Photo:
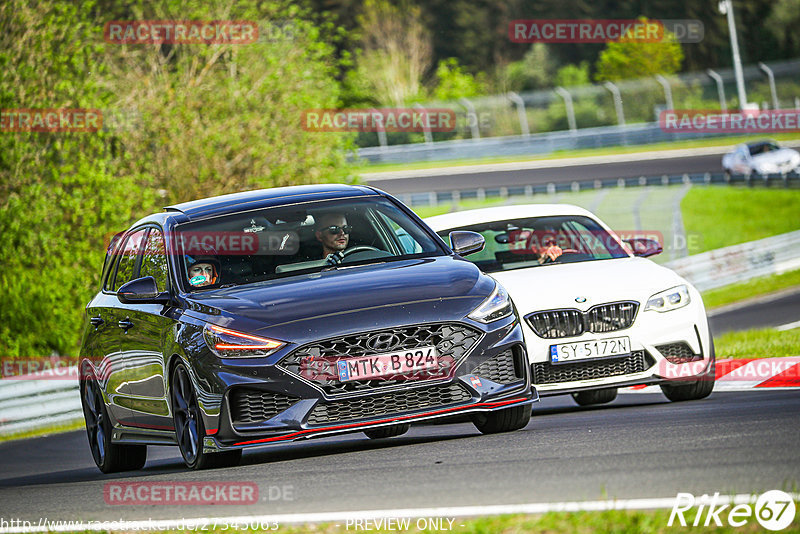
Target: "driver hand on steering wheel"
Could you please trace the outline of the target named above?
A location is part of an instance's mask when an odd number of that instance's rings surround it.
[[[555,243],[555,239],[554,239],[549,236],[542,240],[542,245],[537,251],[539,255],[538,262],[540,265],[549,261],[554,261],[563,254],[563,249]]]
[[[329,263],[336,264],[341,262],[342,256],[342,252],[347,249],[352,228],[347,222],[346,218],[343,214],[331,213],[327,213],[319,218],[316,225],[315,237],[322,244],[323,250],[323,258],[327,259]]]

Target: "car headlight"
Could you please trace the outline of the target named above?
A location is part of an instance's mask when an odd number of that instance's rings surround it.
[[[681,285],[655,294],[649,298],[645,307],[645,311],[652,310],[660,312],[666,312],[681,308],[689,304],[691,301],[687,285]]]
[[[270,355],[286,344],[283,342],[243,333],[213,325],[208,323],[204,328],[204,337],[209,347],[216,354],[221,357],[228,358],[253,357],[262,357]]]
[[[478,306],[468,317],[476,321],[487,323],[509,316],[513,313],[513,307],[512,302],[506,290],[498,282],[495,288],[491,295]]]

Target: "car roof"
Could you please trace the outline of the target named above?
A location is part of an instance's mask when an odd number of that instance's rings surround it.
[[[191,201],[164,207],[165,211],[182,213],[191,220],[196,220],[208,217],[223,215],[249,210],[303,202],[370,195],[379,195],[380,193],[369,187],[340,184],[320,184],[264,189],[230,194]]]
[[[525,205],[517,205],[501,206],[461,211],[425,218],[424,222],[437,232],[444,230],[476,224],[522,218],[569,215],[582,215],[597,220],[596,216],[587,210],[577,206],[568,204],[527,204]]]

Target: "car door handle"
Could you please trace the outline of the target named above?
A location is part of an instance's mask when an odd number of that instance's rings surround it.
[[[129,328],[133,327],[133,323],[129,320],[129,318],[124,319],[126,320],[122,320],[118,322],[118,326],[123,329],[127,331]]]
[[[99,316],[95,317],[90,317],[90,322],[96,329],[104,324],[104,320]]]

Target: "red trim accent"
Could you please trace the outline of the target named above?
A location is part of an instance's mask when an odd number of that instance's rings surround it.
[[[206,435],[215,435],[218,431],[218,429],[207,429],[206,431]]]
[[[531,400],[524,398],[517,398],[501,401],[489,402],[473,404],[465,406],[454,407],[420,414],[410,415],[381,420],[319,428],[302,430],[287,435],[235,443],[234,446],[272,442],[277,441],[292,440],[301,435],[312,433],[317,433],[350,428],[355,428],[388,422],[400,421],[410,419],[420,418],[425,416],[464,410],[482,406],[497,407],[524,401]]]

